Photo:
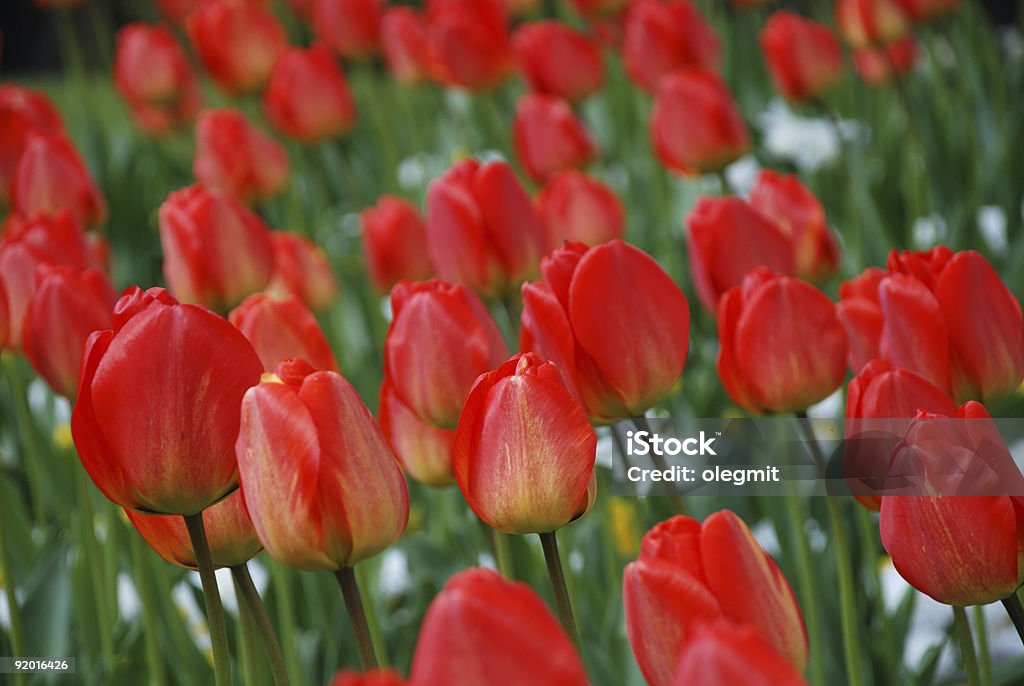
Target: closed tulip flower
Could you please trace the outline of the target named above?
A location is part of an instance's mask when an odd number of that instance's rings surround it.
[[[698,683],[705,686],[806,686],[806,682],[797,669],[778,654],[752,627],[735,625],[728,622],[716,622],[695,630],[695,636],[684,644],[672,682],[673,686],[691,686]]]
[[[698,10],[689,0],[671,0],[664,2],[653,0],[638,0],[627,12],[622,52],[627,72],[632,80],[648,91],[654,91],[662,77],[673,72],[689,69],[711,70],[716,68],[720,54],[719,41]]]
[[[422,420],[400,399],[392,388],[390,381],[385,380],[380,391],[379,421],[384,434],[403,469],[410,477],[422,483],[433,486],[442,486],[454,483],[455,479],[452,463],[453,448],[455,436],[455,430],[435,426]]]
[[[455,164],[442,176],[432,181],[428,189],[426,226],[429,254],[439,276],[444,280],[464,284],[485,295],[500,294],[536,275],[541,256],[547,252],[548,242],[542,222],[525,190],[508,164],[503,162],[483,163],[470,159]]]
[[[663,165],[686,176],[720,171],[747,152],[750,147],[749,134],[737,107],[724,83],[711,71],[691,70],[668,75],[659,82],[650,122],[650,133],[655,151]]]
[[[959,8],[960,0],[899,0],[900,5],[910,19],[915,22],[924,23],[937,19],[953,12]]]
[[[604,80],[604,64],[599,45],[590,37],[574,30],[562,22],[551,20],[544,20],[525,24],[518,29],[513,38],[513,45],[522,74],[528,86],[534,91],[553,95],[572,102],[577,102],[600,89]]]
[[[385,195],[372,207],[362,210],[362,239],[365,257],[371,280],[379,291],[386,292],[396,283],[403,280],[416,281],[428,279],[434,271],[427,245],[425,222],[415,207],[408,201],[395,196]]]
[[[871,267],[852,279],[843,282],[839,288],[838,314],[847,334],[849,349],[848,364],[852,371],[857,372],[871,360],[880,357],[879,346],[884,320],[879,299],[878,287],[886,275],[885,271],[876,267]]]
[[[360,673],[349,670],[342,670],[333,677],[330,686],[405,686],[406,682],[401,678],[399,674],[389,669],[378,669],[364,673]]]
[[[124,27],[118,32],[114,71],[115,85],[122,96],[131,103],[137,101],[160,106],[173,106],[187,91],[197,87],[196,77],[184,51],[167,27],[142,23],[134,23]]]
[[[63,132],[63,123],[59,112],[44,94],[16,84],[2,84],[0,88],[0,201],[8,198],[11,183],[19,160],[31,133],[47,136],[57,136]]]
[[[307,144],[343,135],[354,127],[357,116],[357,109],[346,78],[329,51],[325,47],[315,46],[308,49],[291,48],[280,56],[272,69],[263,98],[263,106],[269,122],[280,133]]]
[[[910,71],[916,66],[917,48],[917,41],[911,34],[881,47],[866,47],[855,50],[853,54],[853,62],[855,71],[868,85],[880,87]]]
[[[828,396],[839,387],[845,374],[847,347],[845,331],[839,321],[834,303],[810,284],[791,277],[772,273],[768,268],[760,267],[745,276],[741,285],[730,290],[721,299],[718,310],[719,348],[717,368],[723,384],[735,403],[753,413],[801,411]]]
[[[162,17],[172,24],[183,24],[187,17],[200,4],[202,0],[156,0],[155,5]]]
[[[910,29],[907,19],[897,0],[839,0],[835,7],[836,24],[846,40],[854,49],[876,45],[885,45],[904,36]]]
[[[623,598],[628,636],[641,669],[650,686],[670,686],[681,654],[691,642],[700,640],[696,631],[706,622],[719,620],[734,625],[751,627],[762,640],[799,672],[806,666],[808,655],[807,637],[800,609],[787,581],[772,559],[757,542],[744,522],[729,510],[711,514],[702,524],[686,516],[676,516],[653,527],[644,537],[639,558],[625,568],[623,582]]]
[[[842,50],[836,37],[826,26],[788,11],[780,10],[771,15],[760,35],[760,42],[770,76],[776,88],[789,100],[800,102],[818,99],[841,79],[843,71],[843,61]]]
[[[546,226],[552,245],[558,246],[566,241],[579,242],[591,246],[621,238],[625,230],[625,212],[622,202],[612,189],[600,181],[576,170],[568,170],[555,175],[548,185],[541,190],[536,200],[538,210]]]
[[[575,115],[567,102],[558,97],[530,92],[519,99],[513,124],[513,137],[518,157],[532,179],[538,183],[544,183],[556,173],[566,169],[586,167],[597,155],[596,145],[584,125]]]
[[[33,134],[29,135],[15,170],[11,186],[11,205],[15,211],[25,216],[37,213],[55,213],[61,210],[69,210],[86,225],[101,224],[106,214],[105,202],[86,165],[69,139],[62,135],[50,136]]]
[[[364,57],[376,51],[380,42],[381,0],[312,0],[313,26],[317,37],[343,57],[351,59]]]
[[[498,329],[481,301],[466,287],[433,280],[426,282],[400,282],[391,290],[392,321],[384,345],[385,373],[397,397],[423,421],[438,427],[454,429],[472,385],[479,375],[495,368],[508,358],[508,351]]]
[[[231,196],[215,189],[193,186],[170,194],[159,209],[160,237],[164,255],[163,272],[170,291],[182,302],[200,303],[214,309],[226,310],[267,285],[272,273],[274,257],[270,233],[260,218]]]
[[[385,11],[381,24],[381,46],[385,61],[395,79],[403,84],[414,84],[429,79],[431,72],[431,68],[426,21],[422,14],[412,8],[404,6],[394,6]]]
[[[124,508],[159,514],[195,515],[236,489],[239,474],[233,446],[239,430],[239,410],[245,390],[257,383],[264,367],[248,342],[229,322],[202,307],[178,304],[164,289],[127,289],[114,308],[112,329],[92,333],[84,351],[77,399],[72,418],[72,434],[84,467],[105,496]]]
[[[245,508],[241,493],[237,490],[224,499],[204,510],[202,515],[211,556],[214,567],[230,568],[244,564],[260,552],[262,547]],[[127,517],[150,546],[164,559],[173,564],[190,569],[197,569],[196,556],[184,522],[181,517],[145,514],[125,509]]]
[[[404,479],[376,422],[354,389],[338,372],[316,370],[300,359],[287,360],[246,393],[241,406],[241,426],[237,439],[238,467],[245,504],[260,539],[269,554],[280,562],[306,570],[334,571],[351,566],[384,550],[401,536],[408,518],[408,495]]]
[[[241,112],[231,109],[210,109],[200,113],[196,126],[196,151],[193,163],[193,172],[198,182],[208,187],[221,189],[246,202],[272,197],[282,190],[288,178],[288,158],[284,147],[258,129]]]
[[[283,360],[294,357],[300,357],[310,363],[315,369],[338,371],[338,366],[331,348],[313,314],[302,302],[295,298],[277,299],[261,294],[254,294],[245,299],[239,306],[230,312],[228,319],[250,341],[267,371],[273,371]]]
[[[274,264],[271,279],[263,291],[269,295],[279,298],[294,296],[303,302],[306,306],[315,311],[323,310],[333,303],[338,294],[338,286],[325,252],[309,239],[298,235],[282,231],[275,231],[270,233],[274,256]]]
[[[508,20],[500,0],[439,0],[428,5],[428,47],[433,73],[438,80],[447,85],[456,86],[473,91],[487,90],[497,85],[515,70],[515,60],[508,33]]]
[[[278,56],[287,48],[287,37],[283,27],[269,10],[257,0],[211,0],[202,3],[189,15],[186,22],[189,36],[204,67],[221,89],[232,95],[248,93],[262,88]]]
[[[522,324],[533,341],[533,349],[556,364],[566,384],[594,422],[603,423],[640,415],[669,393],[683,371],[688,353],[689,305],[682,291],[653,258],[632,245],[616,240],[589,249],[584,245],[570,243],[546,257],[542,265],[544,282],[524,284]]]
[[[512,686],[523,684],[534,686],[586,686],[588,680],[582,664],[571,641],[540,597],[527,584],[507,580],[491,570],[476,568],[463,571],[452,577],[429,606],[421,628],[412,663],[410,682],[411,686]],[[523,659],[533,654],[540,659]]]

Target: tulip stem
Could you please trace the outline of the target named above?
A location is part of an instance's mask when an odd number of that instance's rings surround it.
[[[820,636],[820,616],[818,606],[818,591],[816,585],[810,546],[805,527],[806,516],[800,499],[794,494],[785,496],[786,508],[795,542],[797,563],[797,577],[801,600],[804,605],[804,614],[808,632],[812,636]],[[811,683],[817,686],[826,684],[821,642],[813,639],[810,643],[810,663]]]
[[[26,656],[21,610],[18,601],[15,588],[15,580],[9,543],[5,524],[8,519],[4,518],[0,520],[0,580],[2,584],[8,609],[9,623],[10,646],[13,657],[21,657]],[[15,673],[12,681],[19,686],[25,684],[27,678],[24,673]]]
[[[980,679],[977,659],[971,631],[965,609],[960,606],[953,606],[955,629],[960,646],[962,659],[968,686],[980,686]]]
[[[252,617],[270,663],[275,686],[288,686],[290,682],[283,653],[278,639],[264,604],[254,584],[247,565],[245,563],[231,568],[231,572],[244,603]]]
[[[1024,643],[1024,609],[1019,598],[1015,592],[1001,600],[1002,602],[1023,643]]]
[[[688,510],[682,496],[677,493],[673,493],[668,496],[675,514],[682,515],[688,515]],[[656,469],[664,473],[668,471],[669,467],[663,455],[658,451],[651,451],[651,459]],[[639,416],[632,419],[636,428],[640,431],[645,431],[649,434],[653,433],[651,426],[645,416]]]
[[[558,615],[564,629],[582,658],[582,650],[567,588],[563,569],[557,543],[556,531],[539,534],[543,548],[549,576],[552,584]]]
[[[155,686],[165,686],[167,681],[161,658],[156,629],[161,619],[156,611],[157,603],[153,593],[151,570],[148,569],[143,554],[143,545],[141,535],[129,535],[131,563],[133,571],[133,581],[139,595],[145,629],[143,635],[147,669],[146,677],[149,683]]]
[[[979,673],[982,686],[992,686],[992,673],[991,656],[989,650],[988,636],[986,623],[983,606],[977,605],[973,609],[975,627],[974,628],[977,640],[977,647],[979,667]]]
[[[35,523],[42,527],[45,523],[46,513],[44,507],[45,499],[42,487],[43,481],[39,469],[39,463],[41,459],[40,446],[28,399],[28,388],[14,355],[5,352],[2,356],[8,385],[14,406],[16,423],[19,433],[21,449],[20,455],[30,495],[32,516]]]
[[[354,631],[361,663],[364,670],[375,669],[378,665],[372,638],[355,574],[352,567],[343,567],[335,572]]]
[[[195,554],[205,601],[213,655],[215,680],[216,686],[231,686],[231,670],[229,646],[225,615],[218,588],[202,515],[201,513],[183,516]]]
[[[110,599],[107,592],[106,575],[95,532],[95,514],[92,503],[90,489],[90,480],[84,469],[77,464],[74,468],[76,482],[79,489],[80,518],[82,530],[82,544],[87,560],[98,617],[101,626],[100,635],[101,650],[107,669],[114,670],[114,654],[113,635],[117,617],[112,617]]]

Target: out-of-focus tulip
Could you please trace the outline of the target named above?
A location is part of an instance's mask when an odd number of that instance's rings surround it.
[[[72,417],[72,434],[83,465],[101,491],[121,507],[159,514],[194,515],[236,489],[239,478],[234,446],[239,429],[239,410],[244,392],[259,381],[263,366],[245,337],[224,319],[199,306],[178,304],[165,290],[157,288],[144,292],[135,287],[126,290],[114,308],[113,329],[96,332],[89,338],[84,352],[77,400]]]
[[[748,151],[750,144],[749,133],[735,102],[722,80],[713,71],[689,70],[668,75],[659,82],[650,122],[650,133],[655,151],[662,163],[670,169],[688,175],[720,171]]]
[[[353,565],[382,551],[401,536],[408,518],[408,494],[404,478],[378,425],[350,383],[335,371],[316,371],[305,361],[294,359],[283,362],[274,374],[265,375],[259,385],[248,390],[241,405],[241,427],[238,434],[237,451],[242,494],[257,533],[267,552],[279,562],[307,570],[336,570]]]
[[[920,23],[928,22],[951,13],[959,8],[960,0],[898,0],[901,7],[912,21]]]
[[[491,570],[475,568],[463,571],[452,577],[429,607],[421,627],[412,665],[410,683],[414,686],[511,686],[515,684],[529,684],[533,686],[584,686],[588,680],[582,664],[572,643],[546,605],[526,584],[507,580]],[[543,659],[522,659],[527,655],[543,656]]]
[[[841,79],[843,70],[843,58],[841,48],[836,37],[826,26],[788,11],[780,10],[771,15],[760,35],[761,46],[769,73],[776,88],[788,99],[799,102],[817,99],[830,89]]]
[[[835,10],[837,27],[848,43],[855,49],[875,45],[885,45],[906,35],[910,29],[907,19],[897,0],[838,0]]]
[[[741,285],[729,290],[721,299],[718,310],[719,348],[717,367],[722,382],[735,403],[753,413],[800,411],[825,398],[839,387],[845,374],[847,351],[846,334],[838,318],[835,304],[812,285],[792,277],[776,274],[761,266],[746,275]]]
[[[570,0],[570,3],[578,14],[589,19],[599,19],[614,14],[628,4],[628,0]]]
[[[318,38],[342,56],[351,59],[364,57],[376,51],[379,45],[382,4],[381,0],[312,0],[313,20],[314,30]]]
[[[889,82],[893,77],[897,77],[912,70],[916,64],[917,48],[917,42],[912,34],[881,47],[866,47],[855,50],[853,54],[853,62],[856,73],[870,86],[882,86]]]
[[[394,78],[401,83],[414,84],[429,78],[431,71],[426,22],[424,17],[412,7],[396,6],[386,10],[381,23],[381,46],[384,58]]]
[[[282,54],[273,66],[263,98],[263,107],[272,126],[281,133],[306,143],[310,143],[342,135],[350,130],[356,122],[357,110],[346,77],[329,51],[323,46],[314,46],[308,49],[291,48]]]
[[[16,84],[1,84],[0,89],[0,200],[6,199],[9,195],[10,187],[18,162],[31,132],[46,136],[57,136],[63,132],[63,124],[60,114],[44,94]]]
[[[245,508],[241,493],[236,490],[227,497],[204,510],[202,515],[211,556],[214,567],[234,567],[243,564],[260,552],[262,547]],[[172,564],[191,569],[197,569],[196,558],[186,526],[181,517],[145,514],[125,509],[127,517],[150,546],[164,559]]]
[[[155,4],[161,15],[168,21],[175,24],[183,24],[188,16],[195,8],[201,4],[202,0],[155,0]]]
[[[548,185],[541,190],[536,200],[538,210],[547,228],[551,245],[558,246],[567,241],[579,242],[591,246],[621,238],[625,229],[625,212],[622,202],[612,189],[600,181],[576,170],[568,170],[555,175]]]
[[[349,670],[339,671],[332,679],[330,686],[405,686],[406,682],[402,680],[399,674],[390,669],[378,669],[364,673],[360,673]]]
[[[519,99],[513,124],[513,137],[518,157],[529,175],[536,183],[544,183],[558,172],[566,169],[586,167],[597,155],[596,145],[584,125],[576,116],[567,102],[555,96],[529,92]]]
[[[856,277],[840,284],[839,295],[838,314],[847,334],[849,348],[848,365],[855,372],[859,371],[871,360],[880,356],[879,346],[884,320],[879,299],[878,287],[886,275],[885,271],[872,266]]]
[[[475,91],[486,90],[497,85],[515,70],[515,60],[508,33],[507,17],[500,0],[439,0],[428,4],[428,45],[432,72],[442,83]]]
[[[274,255],[274,265],[271,279],[264,290],[267,294],[277,298],[293,296],[304,302],[306,306],[315,311],[325,310],[335,299],[338,292],[338,286],[325,253],[311,240],[298,235],[282,231],[271,232],[271,239]]]
[[[385,195],[372,207],[364,209],[362,213],[362,242],[371,280],[379,291],[386,292],[396,283],[403,280],[416,281],[428,279],[434,272],[427,246],[425,222],[417,210],[410,202],[395,196]]]
[[[83,351],[87,340],[94,331],[109,329],[111,325],[112,309],[117,297],[107,276],[95,268],[83,270],[68,266],[44,266],[37,268],[35,293],[27,310],[23,322],[23,350],[36,371],[56,393],[72,399],[76,396]]]
[[[10,312],[6,290],[3,280],[0,280],[0,352],[8,346],[8,341],[10,334]]]
[[[452,464],[452,454],[455,436],[455,430],[435,426],[420,419],[395,393],[387,378],[381,386],[379,420],[381,427],[404,471],[415,480],[433,486],[442,486],[455,482]]]
[[[247,298],[229,314],[229,320],[250,341],[267,371],[272,371],[285,359],[299,357],[310,363],[315,369],[338,371],[338,366],[331,348],[313,314],[302,302],[295,298],[277,299],[261,294],[254,294]]]
[[[257,0],[209,0],[201,3],[188,17],[186,22],[189,36],[204,67],[223,90],[233,95],[251,92],[262,87],[278,57],[287,48],[287,37],[283,27],[269,10]]]
[[[164,255],[163,272],[170,291],[182,302],[200,303],[214,309],[226,310],[267,285],[274,265],[274,254],[269,231],[260,218],[233,197],[219,190],[193,186],[170,194],[159,209],[160,237]]]
[[[619,418],[639,416],[667,394],[682,373],[688,353],[689,307],[683,292],[654,259],[636,247],[617,240],[591,248],[572,242],[545,258],[541,266],[545,281],[523,284],[523,326],[529,333],[534,351],[557,365],[564,382],[584,408],[591,421],[605,423]]]
[[[429,254],[439,276],[448,281],[465,284],[486,296],[501,293],[536,275],[540,258],[547,252],[548,243],[543,224],[531,200],[508,164],[503,162],[480,162],[470,159],[455,164],[442,176],[432,181],[428,189],[426,226]]]
[[[393,317],[384,345],[385,374],[398,398],[421,420],[438,427],[455,428],[472,384],[480,374],[494,369],[508,358],[508,351],[498,329],[481,301],[466,287],[432,280],[427,282],[400,282],[391,291],[391,306]]]
[[[788,583],[772,559],[757,542],[744,522],[729,510],[723,510],[711,515],[702,524],[686,516],[676,516],[655,526],[644,536],[640,557],[625,568],[623,583],[623,598],[628,636],[643,674],[651,686],[670,686],[681,651],[692,640],[699,640],[694,630],[707,621],[724,620],[731,624],[752,627],[759,637],[798,671],[802,671],[807,663],[808,645],[802,614]]]
[[[764,168],[758,175],[749,195],[748,202],[778,226],[789,238],[793,246],[795,275],[803,279],[814,281],[825,279],[837,271],[840,259],[838,242],[828,225],[824,209],[817,197],[794,175],[786,175]]]
[[[532,353],[515,356],[495,370],[480,377],[474,385],[460,417],[455,438],[453,464],[455,475],[464,497],[477,516],[496,530],[515,534],[551,532],[585,514],[594,500],[596,485],[594,470],[597,439],[584,411],[563,384],[558,368]]]
[[[13,176],[10,196],[13,209],[26,217],[38,212],[51,214],[63,209],[71,210],[83,223],[89,225],[101,223],[106,215],[105,202],[88,169],[69,139],[62,135],[50,136],[33,134],[29,135]]]
[[[167,27],[135,22],[124,27],[118,31],[114,70],[115,85],[123,97],[130,102],[142,102],[157,106],[172,107],[189,92],[198,88],[197,78],[183,49]]]
[[[781,657],[752,627],[732,624],[724,621],[709,624],[696,629],[693,638],[685,643],[672,681],[673,686],[691,686],[696,683],[705,686],[806,686],[806,682],[793,665]]]
[[[288,158],[284,147],[254,126],[241,112],[231,109],[208,109],[200,113],[196,126],[196,151],[193,163],[193,173],[200,183],[211,188],[219,188],[246,202],[271,197],[279,193],[288,179]]]
[[[673,72],[689,69],[714,69],[717,65],[720,53],[719,41],[698,10],[689,0],[670,0],[666,3],[655,0],[638,0],[628,9],[623,46],[623,58],[629,77],[646,90],[655,91],[662,77]]]
[[[599,45],[594,40],[559,21],[544,20],[525,24],[517,30],[513,38],[513,45],[523,77],[532,90],[557,96],[576,103],[601,88],[604,80],[604,65]]]
[[[687,254],[695,289],[704,307],[712,313],[716,313],[720,299],[726,291],[741,284],[745,275],[755,267],[764,266],[780,273],[793,273],[795,265],[793,244],[781,227],[742,199],[734,197],[699,197],[686,220]]]

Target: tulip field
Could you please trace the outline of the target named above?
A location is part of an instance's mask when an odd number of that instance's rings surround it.
[[[1024,683],[1024,315],[1024,3],[930,0],[7,0],[0,27],[0,685],[323,686],[1018,686]]]

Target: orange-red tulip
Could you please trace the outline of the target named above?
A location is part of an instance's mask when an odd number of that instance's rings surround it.
[[[410,477],[422,483],[433,486],[445,486],[455,481],[452,463],[455,431],[433,425],[424,421],[398,397],[386,378],[380,389],[379,421],[382,429],[403,469]]]
[[[664,2],[655,0],[638,0],[628,9],[622,51],[627,74],[645,90],[654,91],[662,77],[673,72],[693,68],[710,70],[716,68],[720,54],[719,41],[698,10],[689,0],[671,0]]]
[[[760,42],[769,73],[776,88],[788,99],[799,102],[818,99],[842,78],[843,62],[842,50],[836,37],[826,26],[786,10],[780,10],[771,15],[760,35]]]
[[[15,170],[10,191],[11,205],[15,211],[25,216],[40,213],[52,214],[65,209],[70,211],[86,225],[100,224],[106,216],[105,202],[88,169],[69,139],[62,135],[46,136],[30,133]]]
[[[513,123],[513,138],[518,157],[529,175],[536,183],[544,183],[560,170],[586,167],[597,155],[597,148],[591,136],[580,119],[578,119],[567,102],[555,96],[538,93],[528,93],[519,98]]]
[[[839,30],[854,49],[876,45],[885,45],[904,36],[910,29],[907,17],[896,0],[839,0],[835,6],[836,23]]]
[[[268,83],[263,95],[263,106],[268,120],[277,131],[308,144],[342,135],[352,129],[357,120],[357,109],[346,78],[328,49],[322,46],[314,46],[308,49],[290,48],[278,58],[270,74]]]
[[[578,32],[561,22],[553,20],[543,20],[522,25],[513,36],[513,45],[523,77],[532,90],[556,96],[575,103],[601,88],[604,80],[604,65],[599,45],[591,37]]]
[[[284,29],[270,10],[257,0],[209,0],[201,3],[187,18],[186,23],[189,36],[203,65],[222,90],[232,95],[247,93],[257,90],[263,86],[276,59],[287,48],[287,37]]]
[[[282,231],[273,231],[271,235],[274,257],[273,274],[264,291],[269,295],[280,298],[292,295],[304,302],[306,306],[315,311],[323,310],[333,303],[338,293],[338,286],[325,252],[310,240],[298,235]]]
[[[267,371],[272,371],[286,358],[299,357],[310,363],[315,369],[338,371],[338,366],[331,348],[313,314],[302,302],[295,298],[277,299],[261,294],[255,294],[248,297],[228,315],[229,320],[250,341]]]
[[[430,278],[434,271],[427,245],[425,222],[413,204],[397,196],[385,195],[380,198],[375,206],[362,210],[362,242],[370,277],[376,289],[386,292],[396,283],[403,280],[418,281]]]
[[[288,178],[288,158],[284,147],[252,124],[241,112],[231,109],[207,109],[199,114],[196,126],[196,151],[193,163],[193,172],[198,182],[208,187],[221,189],[246,202],[272,197],[282,190]]]
[[[622,202],[612,189],[600,181],[576,170],[568,170],[557,174],[539,193],[536,200],[538,210],[546,226],[551,244],[557,246],[566,241],[579,242],[591,246],[621,238],[625,230],[625,211]]]
[[[707,624],[696,629],[694,637],[685,643],[672,682],[673,686],[691,686],[698,683],[704,686],[806,686],[806,682],[795,667],[778,654],[769,643],[764,640],[753,627],[734,624],[725,621]]]

